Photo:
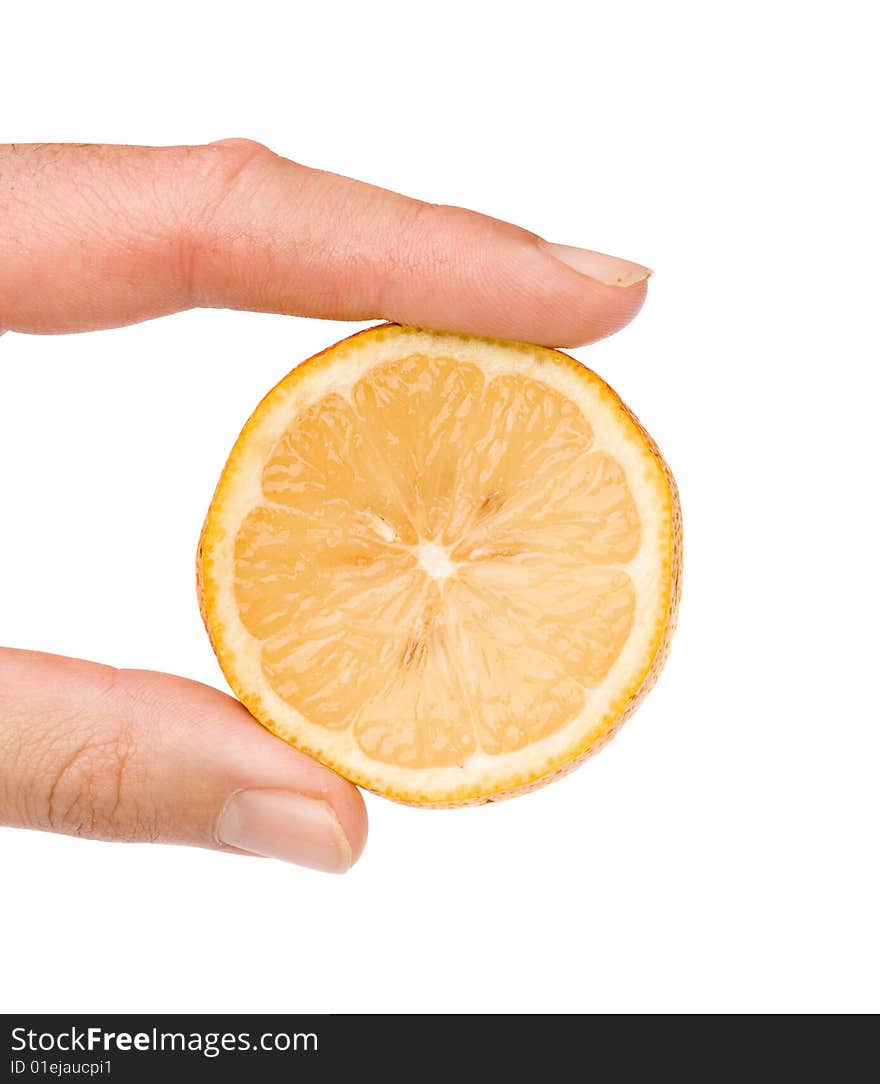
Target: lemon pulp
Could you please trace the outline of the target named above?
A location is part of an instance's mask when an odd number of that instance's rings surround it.
[[[523,374],[488,375],[468,361],[414,354],[370,368],[345,394],[329,392],[292,418],[262,467],[259,499],[240,524],[234,543],[234,592],[241,623],[261,645],[261,668],[274,693],[311,723],[333,730],[350,730],[357,745],[372,760],[413,768],[463,764],[476,750],[490,755],[518,750],[559,730],[581,714],[594,686],[600,685],[628,639],[635,613],[636,593],[626,567],[640,549],[639,513],[619,461],[597,445],[585,414],[564,395]]]

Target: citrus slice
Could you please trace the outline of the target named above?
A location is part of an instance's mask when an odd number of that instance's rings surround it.
[[[357,783],[396,800],[424,805],[472,804],[524,791],[572,768],[611,736],[655,680],[668,649],[680,589],[680,513],[674,481],[652,440],[612,390],[590,370],[564,354],[544,348],[385,325],[356,334],[297,367],[264,398],[240,435],[223,472],[204,526],[199,555],[199,591],[205,623],[223,671],[236,695],[265,727]]]

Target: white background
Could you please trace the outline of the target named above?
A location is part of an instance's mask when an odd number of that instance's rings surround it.
[[[475,810],[425,813],[368,797],[372,833],[362,862],[344,878],[188,849],[95,843],[0,830],[0,1006],[7,1011],[878,1011],[878,889],[877,296],[876,57],[866,4],[453,3],[249,3],[11,4],[3,14],[0,140],[179,143],[249,135],[296,159],[440,202],[461,203],[515,221],[556,241],[603,249],[657,268],[643,315],[614,339],[577,353],[618,389],[658,440],[680,481],[686,526],[686,579],[679,631],[661,683],[611,747],[572,776],[531,796]],[[54,339],[8,335],[0,341],[0,642],[167,671],[224,685],[196,611],[192,556],[204,512],[230,444],[258,398],[294,364],[353,328],[249,313],[196,312],[122,330]]]

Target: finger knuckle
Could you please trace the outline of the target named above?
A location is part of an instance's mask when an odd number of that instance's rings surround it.
[[[34,655],[30,658],[12,657],[4,670],[0,656],[0,822],[97,838],[118,839],[153,838],[158,830],[158,804],[153,804],[149,762],[129,710],[124,673],[110,667]],[[58,689],[69,691],[59,697]]]
[[[141,811],[134,809],[131,797],[134,747],[123,732],[107,735],[87,735],[72,742],[65,742],[63,749],[55,748],[51,766],[46,774],[44,794],[45,812],[49,827],[53,830],[96,838],[119,838],[128,834],[129,827],[142,819]]]
[[[251,216],[235,214],[236,206],[251,206],[266,174],[266,166],[278,157],[261,143],[245,139],[232,139],[188,149],[181,189],[186,192],[181,217],[184,226],[179,235],[185,254],[185,267],[190,295],[195,303],[211,302],[206,283],[210,277],[206,272],[213,264],[218,249],[224,249],[229,243],[231,234],[236,244],[246,249],[253,242],[248,236],[246,224]]]

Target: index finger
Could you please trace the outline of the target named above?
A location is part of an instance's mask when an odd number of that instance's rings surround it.
[[[623,327],[643,305],[649,271],[644,266],[585,249],[551,244],[516,226],[465,209],[425,203],[376,187],[293,163],[248,140],[233,140],[197,147],[152,148],[113,146],[36,145],[0,147],[0,327],[27,332],[65,332],[116,326],[196,306],[223,307],[342,319],[382,318],[422,326],[564,346],[591,342]]]

